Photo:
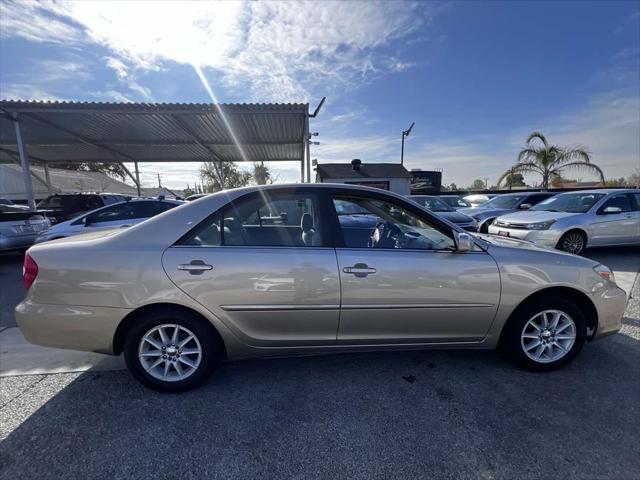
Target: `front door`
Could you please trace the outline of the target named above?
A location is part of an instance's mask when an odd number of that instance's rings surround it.
[[[341,315],[338,342],[345,344],[435,343],[440,342],[477,342],[484,338],[496,314],[500,292],[500,279],[496,263],[490,255],[480,249],[465,253],[456,253],[451,230],[412,210],[410,206],[366,196],[334,196],[334,203],[338,219],[341,246],[336,249],[342,290]],[[367,236],[361,233],[366,224],[368,229]]]
[[[592,237],[589,242],[589,246],[633,244],[638,232],[638,221],[633,211],[633,205],[631,195],[623,193],[614,195],[605,201],[601,206],[597,208],[596,214],[591,223],[592,233]]]
[[[164,253],[163,264],[166,272],[177,286],[219,318],[247,344],[257,346],[298,346],[335,344],[339,317],[339,283],[335,252],[330,246],[325,246],[328,235],[322,221],[316,193],[292,192],[288,193],[264,191],[241,199],[213,215],[196,227],[180,241]]]

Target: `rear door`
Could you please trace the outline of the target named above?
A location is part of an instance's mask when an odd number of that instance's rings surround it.
[[[176,285],[219,318],[247,344],[257,346],[298,346],[335,344],[339,317],[339,282],[335,252],[330,243],[330,236],[321,210],[319,189],[296,189],[292,190],[266,190],[243,197],[210,216],[164,253],[163,264],[166,272]]]
[[[479,249],[465,253],[455,252],[451,228],[436,219],[426,216],[424,212],[404,202],[361,194],[356,195],[334,195],[334,202],[340,209],[350,211],[361,209],[378,219],[370,224],[369,235],[364,239],[349,232],[349,223],[339,219],[334,223],[339,231],[336,248],[342,292],[341,316],[337,342],[347,344],[383,344],[457,342],[477,342],[485,337],[497,310],[500,292],[500,279],[496,262],[489,254]]]
[[[595,215],[591,221],[592,237],[589,241],[589,245],[594,246],[603,245],[611,245],[632,244],[637,237],[638,233],[638,221],[635,214],[631,195],[626,193],[621,193],[613,195],[604,201],[603,204],[597,207]],[[616,213],[606,213],[605,210],[610,207],[620,210]]]

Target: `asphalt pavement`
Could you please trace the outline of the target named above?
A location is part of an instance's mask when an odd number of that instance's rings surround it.
[[[0,479],[43,478],[156,478],[160,479],[221,478],[390,478],[569,479],[640,479],[640,282],[636,279],[621,333],[586,346],[581,355],[565,369],[547,374],[534,374],[519,370],[493,351],[432,351],[370,353],[238,362],[224,365],[201,389],[177,395],[157,394],[139,385],[126,371],[99,371],[0,378]],[[621,273],[637,271],[639,265],[633,251],[621,261]]]

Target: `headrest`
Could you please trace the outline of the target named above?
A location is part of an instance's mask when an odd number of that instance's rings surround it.
[[[303,232],[306,232],[312,229],[314,225],[313,223],[313,219],[311,215],[307,213],[306,213],[302,215],[301,222],[301,228]]]

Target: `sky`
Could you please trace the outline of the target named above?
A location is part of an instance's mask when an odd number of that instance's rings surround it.
[[[416,122],[404,148],[406,168],[443,169],[443,183],[466,187],[479,177],[491,185],[515,160],[529,133],[539,129],[554,145],[586,147],[607,178],[626,177],[640,167],[640,1],[543,2],[509,1],[385,2],[286,2],[232,1],[219,2],[83,1],[76,2],[0,0],[0,98],[7,99],[133,102],[210,102],[209,96],[193,66],[200,67],[219,102],[308,102],[312,110],[325,95],[326,103],[310,130],[319,134],[310,154],[320,162],[399,162],[401,131]],[[181,188],[198,180],[198,164],[141,164],[143,185],[153,186],[160,171],[165,186]],[[278,163],[271,166],[279,181],[299,181],[297,163]],[[593,178],[583,172],[572,172],[566,176],[586,181]],[[533,174],[525,178],[531,185],[539,181]]]

